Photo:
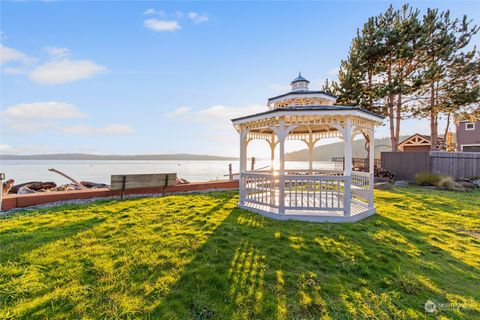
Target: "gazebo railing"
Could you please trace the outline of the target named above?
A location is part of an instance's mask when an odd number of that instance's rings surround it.
[[[351,176],[351,191],[352,197],[362,201],[368,203],[369,197],[369,179],[370,175],[368,172],[364,172],[354,171]]]
[[[342,175],[295,175],[287,174],[282,179],[279,175],[253,172],[246,172],[241,174],[240,181],[243,188],[241,195],[241,201],[255,204],[268,206],[272,208],[279,208],[280,203],[279,199],[280,181],[284,182],[284,209],[289,210],[331,210],[340,211],[344,210],[344,188],[345,182],[351,177],[345,177]]]
[[[343,210],[344,206],[344,183],[347,177],[341,176],[331,176],[313,175],[309,176],[305,175],[286,175],[284,180],[285,182],[285,209],[290,210]]]
[[[279,180],[279,176],[270,174],[262,173],[253,173],[242,173],[240,177],[241,181],[241,185],[243,185],[244,191],[241,195],[241,200],[261,205],[266,205],[272,207],[278,207],[278,202],[276,194],[276,191],[278,191]]]

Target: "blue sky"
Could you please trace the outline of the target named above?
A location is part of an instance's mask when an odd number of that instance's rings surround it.
[[[2,47],[1,84],[1,132],[0,151],[7,153],[37,153],[82,152],[108,154],[188,153],[238,155],[238,136],[228,120],[232,117],[264,110],[267,98],[289,90],[288,83],[300,72],[311,81],[311,89],[318,89],[325,78],[333,78],[340,61],[347,53],[352,37],[368,17],[383,12],[390,2],[140,2],[53,1],[49,2],[15,1],[1,3],[1,41]],[[421,9],[432,7],[451,10],[453,15],[459,17],[465,13],[480,25],[480,2],[429,2],[423,1],[410,3]],[[405,122],[401,134],[428,133],[428,120]],[[255,143],[251,155],[268,156],[267,145]],[[376,136],[387,136],[386,127],[381,127]],[[300,149],[301,145],[289,145],[290,149]],[[398,7],[403,3],[393,2]]]

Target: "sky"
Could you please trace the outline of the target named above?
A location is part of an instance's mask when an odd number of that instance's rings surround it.
[[[14,154],[60,153],[133,154],[186,153],[238,156],[239,138],[229,119],[266,110],[267,98],[290,91],[289,84],[299,72],[311,82],[310,89],[319,89],[325,78],[335,79],[340,61],[346,57],[350,43],[357,30],[369,17],[383,12],[391,2],[339,2],[229,2],[81,1],[1,1],[0,6],[1,30],[0,117],[0,152]],[[423,10],[429,7],[449,9],[455,18],[466,14],[480,25],[480,2],[432,2],[422,1],[409,3]],[[429,133],[429,121],[424,119],[403,122],[401,134]],[[269,156],[268,144],[256,141],[249,150],[250,155]],[[377,129],[376,137],[389,136],[385,125]],[[287,151],[303,148],[302,144],[287,145]],[[393,2],[399,8],[403,2]],[[478,35],[474,44],[480,44]]]

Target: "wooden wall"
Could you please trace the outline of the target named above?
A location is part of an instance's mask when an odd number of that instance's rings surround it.
[[[430,152],[431,171],[436,172],[457,178],[480,177],[480,153],[470,152],[435,152]]]
[[[381,152],[381,167],[395,173],[395,179],[414,180],[414,175],[421,172],[433,172],[456,178],[461,178],[480,177],[480,153],[466,152],[451,152],[432,151],[428,152]]]
[[[381,167],[391,172],[395,175],[395,180],[414,180],[414,175],[420,172],[430,172],[430,161],[429,152],[381,152]]]

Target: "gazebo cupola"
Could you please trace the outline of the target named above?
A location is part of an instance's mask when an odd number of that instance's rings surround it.
[[[309,81],[303,77],[302,76],[300,72],[299,71],[299,75],[291,82],[292,91],[296,92],[297,91],[308,91],[308,88],[310,81]]]
[[[291,82],[292,91],[267,99],[268,110],[231,120],[240,137],[240,184],[239,207],[276,219],[285,220],[299,220],[321,222],[354,222],[371,215],[375,213],[373,193],[374,181],[374,128],[382,123],[383,117],[355,106],[340,106],[335,104],[337,97],[327,92],[308,89],[309,81],[300,75]],[[320,141],[329,138],[338,138],[344,141],[344,163],[343,170],[327,170],[315,167],[313,159],[315,145]],[[255,139],[266,141],[271,150],[271,165],[269,169],[261,171],[248,171],[247,166],[248,143]],[[308,153],[304,169],[288,169],[285,165],[285,144],[287,140],[303,141],[306,145]],[[369,146],[369,172],[355,171],[352,165],[352,141],[358,135],[365,137]],[[279,160],[279,169],[274,169],[274,158],[277,149]]]

